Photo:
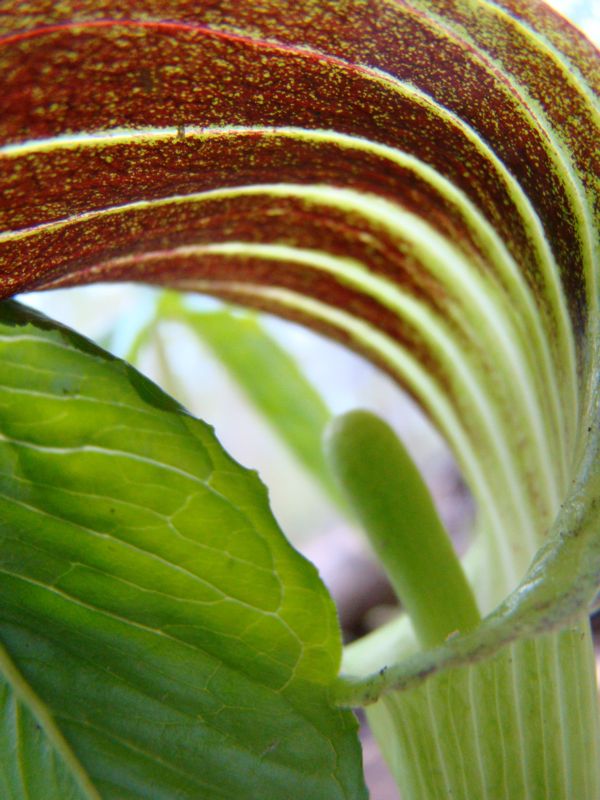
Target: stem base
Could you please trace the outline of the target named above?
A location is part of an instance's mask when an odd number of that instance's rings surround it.
[[[574,800],[596,800],[600,795],[600,729],[594,653],[587,616],[568,628],[531,639],[517,640],[492,659],[435,674],[418,687],[385,695],[366,711],[369,721],[405,800],[473,800],[474,796],[483,800]]]

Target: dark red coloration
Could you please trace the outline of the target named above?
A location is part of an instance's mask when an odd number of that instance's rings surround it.
[[[464,136],[433,106],[427,111],[399,94],[395,84],[347,61],[370,64],[419,86],[475,128],[519,179],[540,214],[570,290],[573,317],[579,327],[584,321],[580,241],[564,188],[548,159],[551,150],[526,104],[480,54],[429,19],[398,3],[373,2],[370,7],[349,3],[289,9],[280,3],[267,14],[249,4],[229,8],[225,2],[193,9],[174,3],[172,15],[183,23],[149,22],[143,5],[136,6],[139,22],[119,23],[100,22],[54,28],[47,28],[3,41],[0,60],[5,78],[1,116],[4,140],[49,136],[63,131],[123,126],[238,124],[297,125],[315,128],[330,128],[375,139],[414,152],[443,171],[474,198],[512,248],[530,278],[536,272],[525,237],[519,235],[519,219],[485,159],[465,152]],[[198,26],[203,23],[233,26],[252,35],[280,38],[281,46]],[[74,19],[103,16],[111,6],[101,4],[91,12],[75,7]],[[297,43],[315,48],[319,53],[294,49]],[[163,19],[171,17],[169,4],[161,8]]]
[[[516,177],[539,217],[560,268],[575,331],[585,343],[587,303],[582,214],[574,183],[556,158],[555,146],[518,84],[522,80],[538,96],[543,86],[531,70],[550,63],[544,46],[519,30],[510,48],[514,21],[505,21],[496,40],[491,38],[490,8],[475,21],[463,16],[459,0],[443,0],[433,9],[440,21],[396,0],[287,3],[269,0],[259,3],[213,2],[1,4],[0,68],[4,81],[0,104],[0,143],[111,129],[171,128],[173,136],[98,143],[60,143],[0,155],[0,220],[16,231],[64,219],[69,223],[0,240],[0,294],[106,277],[157,281],[180,285],[209,275],[215,283],[289,281],[292,288],[337,303],[339,281],[318,276],[308,267],[209,256],[168,259],[177,247],[224,241],[269,242],[322,250],[361,261],[374,275],[384,276],[454,326],[460,299],[413,250],[372,219],[328,205],[264,196],[191,202],[189,195],[224,186],[273,183],[324,184],[378,195],[418,215],[462,252],[472,267],[504,292],[500,302],[511,304],[511,292],[463,215],[444,194],[408,168],[360,147],[313,141],[265,130],[269,125],[324,129],[366,139],[416,156],[464,192],[505,243],[534,295],[557,363],[561,360],[556,308],[524,208],[499,161]],[[577,167],[591,188],[592,140],[585,136],[575,142],[576,112],[584,116],[585,98],[554,64],[552,99],[564,94],[565,103],[550,116],[568,145],[571,139]],[[570,56],[587,69],[591,63],[587,47],[556,17],[553,35],[566,37]],[[370,316],[371,298],[358,305],[345,288],[343,295],[353,313],[393,335],[388,312]],[[465,322],[462,334],[485,365],[485,350]],[[164,204],[110,212],[117,205],[164,199]],[[507,77],[485,52],[487,47],[516,74]],[[231,126],[260,126],[260,130],[231,130]],[[468,25],[470,39],[461,38],[461,24]]]

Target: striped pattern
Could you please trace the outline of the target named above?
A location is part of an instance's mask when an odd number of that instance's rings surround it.
[[[305,313],[307,298],[320,304],[319,321],[332,333],[373,358],[411,390],[453,443],[468,479],[486,514],[495,548],[504,551],[505,590],[521,576],[557,508],[566,476],[576,408],[575,362],[567,312],[545,240],[526,197],[507,173],[502,176],[525,211],[545,272],[553,324],[565,335],[548,340],[544,333],[548,324],[518,266],[492,227],[463,192],[415,157],[339,134],[257,130],[188,133],[185,140],[199,146],[221,144],[223,139],[242,140],[245,160],[257,137],[270,157],[284,145],[328,149],[329,158],[369,161],[397,173],[395,191],[420,184],[423,188],[411,209],[370,191],[357,191],[366,168],[357,165],[352,188],[292,183],[258,184],[127,203],[108,209],[93,210],[3,235],[0,246],[6,270],[25,254],[29,270],[48,273],[50,286],[80,280],[142,276],[146,279],[218,293],[292,314]],[[95,137],[64,145],[76,154],[116,150],[109,163],[122,161],[122,147],[131,147],[131,139]],[[427,391],[398,365],[416,355],[429,374]],[[138,135],[141,152],[176,141],[176,133]],[[363,329],[359,337],[340,324],[338,310],[350,310]],[[39,153],[33,145],[10,148],[6,158],[19,163]],[[42,157],[62,149],[59,140],[39,146]],[[438,212],[422,221],[416,213],[425,201]],[[404,358],[381,352],[381,333]],[[292,290],[283,304],[275,300],[274,287]],[[438,410],[451,399],[453,419]],[[301,151],[291,169],[302,163],[306,178],[311,165],[301,160]],[[323,229],[328,229],[330,252],[323,251]],[[506,541],[507,519],[514,531],[514,542]],[[86,266],[72,269],[73,251]],[[524,408],[523,420],[515,420],[514,408]],[[520,462],[510,457],[510,439]],[[531,439],[531,447],[522,447],[523,440]],[[256,279],[270,288],[258,289]]]
[[[544,34],[535,34],[530,23],[487,2],[463,2],[398,4],[379,2],[231,5],[167,3],[158,14],[152,3],[114,7],[110,3],[49,6],[34,3],[11,19],[11,3],[3,3],[4,38],[0,40],[0,66],[7,77],[0,120],[2,185],[0,263],[4,293],[104,279],[138,279],[209,292],[307,321],[372,358],[413,393],[453,446],[480,507],[490,552],[503,576],[492,592],[478,591],[484,610],[494,606],[523,574],[555,516],[567,486],[577,430],[579,395],[589,368],[584,342],[598,319],[593,220],[597,191],[593,60],[587,45],[558,17]],[[552,95],[540,83],[541,69],[552,74]],[[574,77],[573,64],[591,80],[589,86]],[[564,57],[556,47],[557,40],[568,42]]]
[[[479,505],[476,590],[482,610],[488,612],[519,582],[565,503],[571,510],[557,526],[559,539],[579,530],[577,503],[586,508],[585,531],[593,529],[585,486],[571,489],[576,466],[593,455],[599,348],[599,268],[598,57],[586,38],[536,0],[281,0],[202,2],[179,0],[64,2],[0,2],[0,187],[0,294],[101,280],[139,280],[206,292],[305,322],[363,353],[408,388],[450,442]],[[576,731],[590,701],[590,680],[566,684],[569,653],[581,664],[590,646],[568,632],[517,643],[476,667],[463,652],[459,672],[441,672],[403,695],[390,694],[373,713],[385,744],[386,725],[417,734],[389,738],[390,757],[416,797],[442,797],[444,785],[460,796],[595,797],[597,776],[575,762],[585,748]],[[566,550],[583,581],[578,603],[587,600],[597,569],[588,533]],[[548,609],[534,569],[515,605],[526,615],[530,596],[538,627]],[[556,586],[567,607],[577,593],[556,566]],[[569,743],[538,737],[547,725],[569,732]],[[492,696],[499,713],[481,719],[475,710]],[[593,745],[597,742],[593,719],[580,727]],[[536,699],[532,688],[553,686],[557,693]],[[513,610],[510,599],[504,609],[509,624]],[[400,685],[382,676],[379,687]]]
[[[484,800],[538,800],[542,798],[596,798],[600,790],[600,778],[593,652],[586,618],[579,624],[557,633],[515,643],[484,663],[460,668],[438,674],[416,689],[403,693],[387,695],[368,713],[380,745],[405,796],[415,800],[470,800],[475,796]]]

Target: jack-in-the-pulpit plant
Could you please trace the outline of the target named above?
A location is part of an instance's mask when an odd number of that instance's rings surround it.
[[[364,706],[405,800],[596,800],[600,795],[599,721],[588,615],[600,577],[600,409],[598,55],[582,33],[536,0],[0,0],[0,295],[98,281],[136,280],[211,294],[301,321],[364,354],[410,391],[451,445],[478,505],[477,535],[460,568],[410,462],[385,425],[358,412],[333,424],[326,441],[329,462],[349,505],[362,520],[409,614],[348,648],[343,655],[335,608],[315,569],[290,546],[272,517],[261,482],[226,455],[211,431],[134,370],[74,333],[8,299],[0,307],[0,797],[14,800],[200,800],[337,800],[366,798],[353,707]]]

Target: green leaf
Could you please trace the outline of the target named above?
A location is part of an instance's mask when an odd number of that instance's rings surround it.
[[[0,785],[3,797],[16,798],[43,797],[48,800],[82,800],[99,796],[46,709],[25,682],[4,648],[0,648],[0,749],[3,754],[12,754],[12,759],[3,758],[0,764]]]
[[[0,626],[4,748],[0,776],[14,798],[25,798],[34,773],[48,780],[47,797],[157,798],[289,798],[289,791],[312,798],[365,798],[354,716],[331,706],[328,696],[339,666],[341,642],[334,608],[314,569],[286,541],[269,512],[264,486],[223,452],[212,432],[131,368],[73,333],[11,302],[0,307]],[[24,723],[14,722],[18,710],[23,712]]]

